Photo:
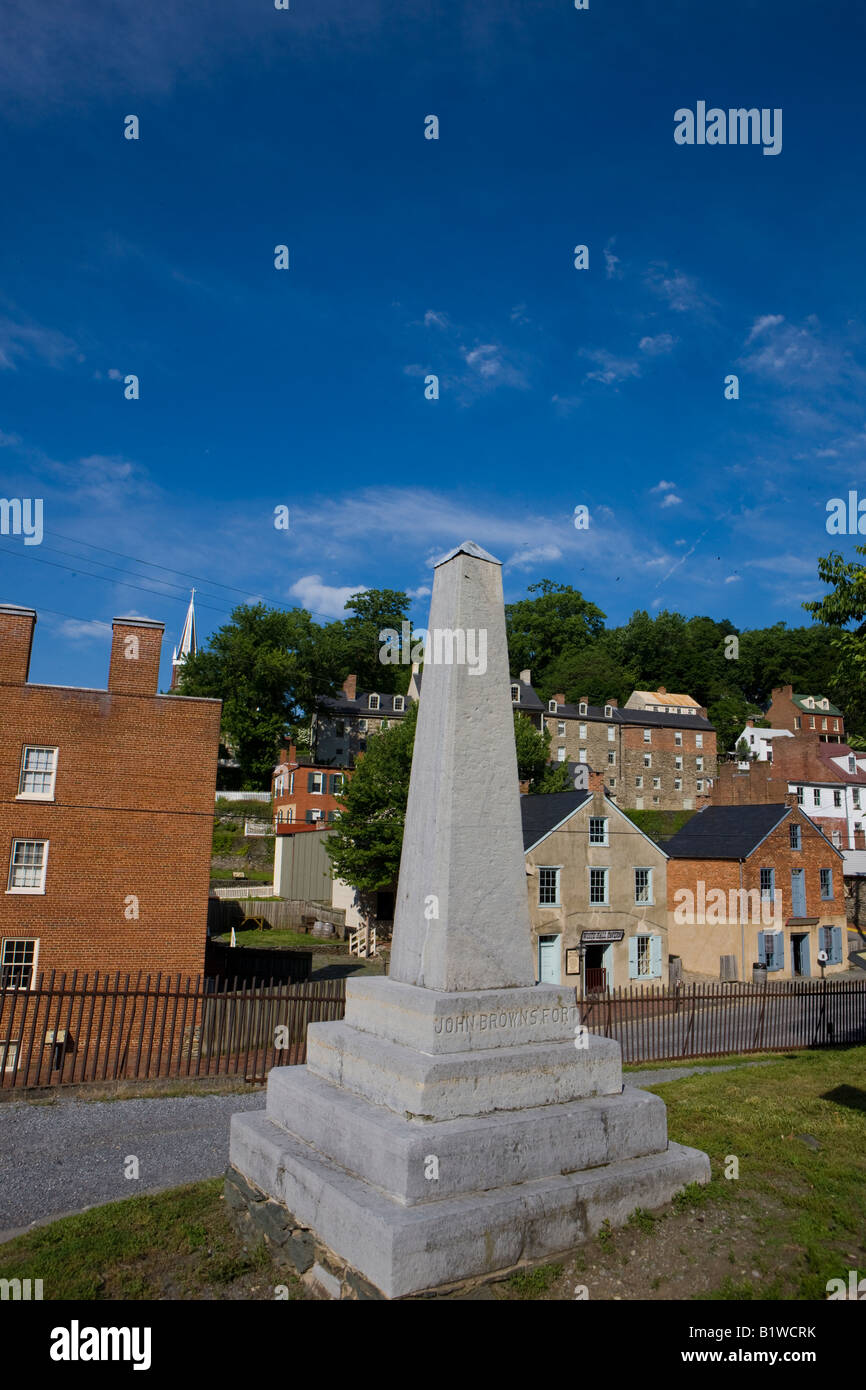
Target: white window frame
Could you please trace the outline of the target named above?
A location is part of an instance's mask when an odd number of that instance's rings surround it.
[[[358,723],[358,733],[366,733],[368,730],[368,720],[365,718],[359,718]]]
[[[15,838],[12,842],[10,853],[9,867],[6,893],[13,895],[44,895],[46,891],[46,879],[49,848],[49,839],[42,840],[25,838]],[[15,852],[16,846],[26,844],[39,844],[43,846],[43,852],[41,868],[41,878],[39,887],[18,887],[12,886]]]
[[[581,740],[586,739],[587,735],[587,728],[586,724],[579,724],[579,737]]]
[[[516,684],[511,684],[511,698],[513,703],[520,703],[520,687]]]
[[[609,750],[607,756],[607,762],[609,766],[616,766],[616,750]]]
[[[604,717],[607,719],[611,719],[613,716],[613,707],[607,704],[604,708]]]
[[[588,843],[592,846],[609,846],[608,817],[590,816],[589,821],[589,834]],[[593,838],[596,833],[593,827],[599,823],[601,824],[601,838]]]
[[[566,750],[564,746],[557,748],[557,763],[564,763],[566,760]]]
[[[40,938],[20,937],[2,937],[0,941],[0,980],[2,980],[3,970],[7,968],[14,968],[14,962],[5,963],[5,958],[7,945],[12,945],[17,942],[32,943],[34,947],[33,958],[30,968],[31,972],[28,984],[7,985],[6,990],[31,990],[35,987],[40,947]]]
[[[392,704],[393,712],[405,712],[405,697],[400,695],[394,695]]]
[[[680,747],[683,745],[683,736],[681,730],[674,730],[674,738],[675,746]]]
[[[696,779],[696,792],[702,795],[703,791],[703,779]]]
[[[674,791],[678,792],[682,790],[682,778],[674,778]]]
[[[635,777],[635,787],[642,789],[643,787],[643,779],[642,775]]]
[[[50,802],[55,800],[55,787],[59,748],[55,746],[48,745],[26,744],[22,749],[19,777],[19,786],[16,800],[43,802]],[[52,765],[50,771],[50,789],[46,792],[24,791],[23,785],[26,774],[25,765],[27,754],[32,752],[47,752],[52,754]]]
[[[614,742],[616,737],[616,729],[614,725],[608,726],[607,735],[608,742]]]
[[[651,867],[643,866],[634,866],[634,899],[635,905],[644,906],[650,906],[654,905],[653,877],[653,871]],[[639,897],[638,882],[637,877],[638,873],[643,873],[647,874],[646,890],[647,897]]]
[[[661,777],[659,776],[657,777],[653,777],[652,781],[653,789],[656,790],[661,790]]]
[[[556,700],[550,699],[548,708],[550,713],[555,714],[558,712],[558,704]]]
[[[563,720],[557,720],[557,737],[564,737],[566,733],[566,722]]]
[[[609,905],[609,868],[600,866],[587,866],[587,883],[588,903],[590,907],[597,906]],[[603,887],[604,895],[603,899],[593,898],[593,875],[603,874]]]
[[[538,907],[545,909],[557,909],[561,907],[561,866],[538,865]],[[542,901],[542,872],[552,873],[555,875],[554,885],[555,901]]]
[[[6,1039],[0,1038],[0,1060],[3,1072],[13,1073],[17,1070],[18,1060],[21,1039]]]
[[[696,772],[703,772],[704,768],[704,761],[702,756],[696,757],[695,764]]]
[[[651,744],[651,737],[652,731],[648,728],[643,728],[643,742],[646,744]]]
[[[588,713],[588,705],[584,702],[579,703],[579,715],[584,718]]]
[[[695,733],[695,748],[703,748],[703,733]]]
[[[309,795],[325,795],[325,776],[327,775],[322,772],[317,772],[313,771],[310,775],[313,780],[313,785],[309,790]],[[316,779],[318,779],[318,786],[315,785]]]
[[[374,693],[368,694],[368,709],[371,711],[380,711],[380,696]]]
[[[683,771],[683,757],[679,755],[675,757],[675,771]]]
[[[644,768],[648,769],[652,767],[652,753],[644,753],[643,758],[643,764]]]

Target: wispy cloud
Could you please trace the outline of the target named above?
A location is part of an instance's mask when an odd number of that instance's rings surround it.
[[[31,322],[18,321],[6,316],[0,318],[0,370],[15,370],[21,362],[38,360],[54,368],[61,367],[71,360],[80,363],[84,361],[84,356],[75,342],[60,331]]]
[[[595,369],[587,373],[584,379],[596,381],[606,385],[613,385],[632,377],[640,377],[640,368],[638,362],[632,359],[616,356],[604,349],[581,349],[581,355],[597,364]]]
[[[667,492],[662,498],[660,504],[661,508],[665,509],[682,504],[682,498],[674,492]]]
[[[706,310],[713,302],[700,287],[696,278],[678,270],[672,270],[664,263],[655,263],[646,273],[645,282],[654,293],[666,301],[670,308],[677,313],[697,312]]]
[[[605,246],[603,250],[605,265],[606,278],[621,278],[623,272],[618,269],[620,262],[620,258],[613,253],[613,248],[616,238],[612,236]]]
[[[650,493],[674,491],[676,487],[676,483],[662,479],[650,489]]]
[[[654,336],[644,336],[639,343],[639,349],[650,356],[657,356],[669,353],[679,340],[670,333],[665,332]]]
[[[334,586],[324,583],[320,574],[311,574],[302,577],[293,584],[288,591],[290,596],[298,600],[302,606],[318,614],[335,618],[345,618],[345,603],[354,594],[366,591],[367,585]]]
[[[509,569],[528,570],[536,567],[543,562],[553,562],[562,558],[562,552],[558,545],[547,544],[542,546],[527,547],[517,552],[506,561],[505,568]]]

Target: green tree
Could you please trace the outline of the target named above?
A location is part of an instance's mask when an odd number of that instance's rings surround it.
[[[727,752],[734,749],[737,738],[745,727],[748,718],[760,717],[762,712],[759,707],[750,703],[739,693],[725,695],[708,707],[708,718],[717,731],[717,749],[719,758],[723,758]]]
[[[866,568],[859,560],[845,561],[837,551],[818,559],[818,575],[823,583],[832,586],[831,592],[818,601],[804,603],[803,607],[828,631],[831,645],[837,664],[835,676],[829,686],[833,698],[846,714],[846,729],[856,734],[866,732],[866,605]],[[866,545],[854,547],[856,555],[866,556]]]
[[[505,607],[508,648],[512,670],[532,669],[534,683],[543,686],[547,680],[547,670],[562,652],[579,650],[602,632],[605,614],[570,586],[560,585],[546,579],[528,587],[528,593],[537,597],[523,599]]]
[[[546,728],[543,734],[538,731],[527,716],[515,711],[514,716],[514,726],[519,780],[533,782],[543,775],[549,755],[550,735]]]
[[[338,802],[342,812],[325,842],[335,876],[344,879],[363,895],[389,887],[398,877],[407,802],[418,705],[414,703],[400,723],[369,739],[366,752],[359,760],[352,776]]]
[[[381,663],[380,656],[384,643],[379,634],[387,628],[401,635],[401,624],[407,620],[409,601],[406,592],[389,589],[362,591],[350,597],[345,606],[352,615],[342,622],[345,645],[345,674],[355,673],[358,678],[358,690],[372,690],[384,693],[406,693],[411,673],[411,663],[389,664]]]

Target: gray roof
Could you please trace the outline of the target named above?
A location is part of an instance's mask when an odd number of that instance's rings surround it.
[[[377,692],[358,692],[354,700],[349,700],[342,691],[336,697],[322,696],[317,697],[317,707],[334,716],[357,717],[391,715],[400,719],[415,701],[408,694],[401,697],[399,691],[392,694]],[[370,710],[368,703],[368,695],[379,693],[379,709]],[[395,711],[393,707],[394,697],[404,699],[404,709]]]
[[[657,727],[692,728],[702,731],[713,731],[715,726],[702,715],[678,715],[646,710],[627,709],[613,706],[609,716],[605,715],[605,707],[601,706],[587,705],[585,714],[579,713],[579,704],[566,703],[557,705],[556,717],[586,721],[616,722],[645,727]],[[549,711],[552,717],[554,711]]]
[[[670,858],[723,859],[746,859],[792,810],[786,803],[724,806],[710,806],[694,815],[686,825],[665,843],[665,849]]]
[[[524,851],[527,851],[554,828],[583,806],[591,799],[592,793],[588,791],[567,792],[521,796],[520,802],[523,830]]]

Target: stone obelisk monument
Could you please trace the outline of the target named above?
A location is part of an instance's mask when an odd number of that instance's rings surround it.
[[[622,1085],[620,1045],[581,1030],[573,989],[534,983],[500,563],[470,541],[437,562],[397,895],[390,976],[349,979],[344,1021],[309,1025],[307,1065],[272,1069],[265,1111],[233,1116],[227,1194],[301,1271],[312,1268],[320,1285],[334,1296],[402,1296],[442,1289],[567,1251],[609,1222],[621,1225],[635,1208],[658,1208],[689,1182],[710,1180],[707,1155],[667,1142],[666,1111],[660,1098]]]

